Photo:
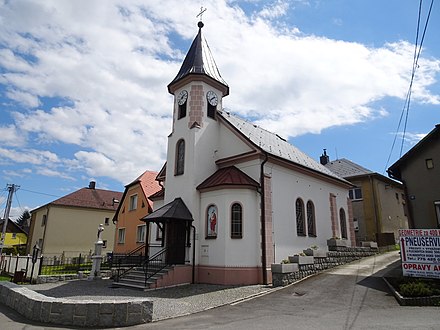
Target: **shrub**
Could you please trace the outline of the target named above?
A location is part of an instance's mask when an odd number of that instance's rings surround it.
[[[429,287],[427,283],[420,281],[412,281],[414,282],[403,283],[399,285],[399,292],[405,297],[422,297],[431,296],[433,293],[432,289]]]

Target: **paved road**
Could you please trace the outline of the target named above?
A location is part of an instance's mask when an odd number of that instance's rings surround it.
[[[438,307],[401,307],[389,292],[382,279],[383,274],[391,268],[384,268],[399,258],[396,252],[372,257],[331,270],[280,290],[274,291],[258,298],[204,311],[200,313],[123,329],[250,329],[254,330],[263,329],[345,329],[440,329],[440,311]],[[60,327],[40,326],[36,324],[28,325],[21,316],[0,304],[0,329],[10,330],[21,329],[63,329]]]
[[[383,274],[388,271],[383,268],[397,258],[396,253],[372,257],[323,273],[296,284],[269,294],[262,297],[230,306],[225,306],[189,316],[153,323],[141,328],[146,329],[250,329],[254,330],[263,329],[299,329],[303,330],[312,329],[414,329],[440,329],[440,311],[438,307],[404,307],[399,305],[393,296],[389,292],[382,278]]]

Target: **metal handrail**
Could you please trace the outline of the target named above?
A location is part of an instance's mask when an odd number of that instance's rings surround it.
[[[170,249],[167,247],[158,252],[143,263],[143,268],[145,276],[145,281],[144,286],[148,285],[147,284],[148,279],[152,277],[168,266],[170,265],[170,264],[166,262],[166,252]]]
[[[112,265],[116,263],[117,273],[115,280],[117,283],[122,276],[132,269],[137,266],[141,266],[143,262],[143,258],[142,251],[140,254],[136,254],[136,253],[145,249],[145,244],[143,244],[134,249],[130,253],[122,255],[113,255],[112,260]],[[124,270],[121,268],[124,267]]]

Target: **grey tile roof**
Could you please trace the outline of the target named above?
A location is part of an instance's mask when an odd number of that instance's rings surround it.
[[[208,76],[214,79],[220,83],[227,87],[227,84],[221,76],[206,40],[202,34],[203,23],[199,22],[199,31],[192,44],[177,75],[169,85],[169,86],[175,83],[190,74],[203,74]]]
[[[363,167],[344,158],[338,159],[330,162],[325,165],[328,169],[342,177],[346,179],[352,177],[356,176],[373,174],[375,173]]]
[[[276,134],[268,131],[254,124],[228,112],[223,111],[219,111],[219,114],[245,137],[257,147],[270,154],[284,159],[312,170],[348,183],[347,181],[328,169],[293,145],[288,142]]]

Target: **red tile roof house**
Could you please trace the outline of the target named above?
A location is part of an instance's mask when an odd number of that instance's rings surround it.
[[[41,249],[41,253],[46,256],[56,256],[63,255],[66,257],[75,257],[80,254],[88,254],[94,251],[94,244],[97,239],[98,225],[104,224],[104,230],[102,237],[104,242],[103,253],[112,252],[114,244],[115,226],[111,220],[112,220],[118,206],[117,202],[122,196],[121,192],[99,189],[95,188],[96,183],[92,181],[87,188],[83,188],[31,211],[31,222],[27,249],[27,253],[32,253],[32,248],[37,242]]]
[[[139,220],[153,211],[153,202],[148,197],[162,190],[156,178],[158,173],[153,171],[146,171],[136,179],[125,187],[124,193],[119,203],[118,208],[114,216],[113,221],[116,225],[114,253],[119,254],[124,254],[132,251],[145,245],[146,235],[146,222]],[[149,238],[151,244],[161,246],[161,237],[156,225],[152,225],[148,232],[150,233]]]

